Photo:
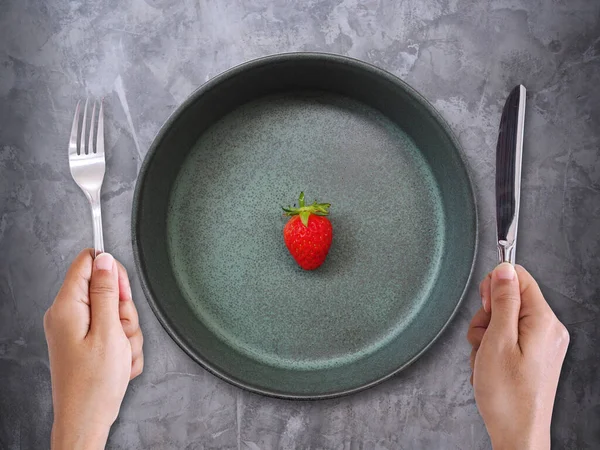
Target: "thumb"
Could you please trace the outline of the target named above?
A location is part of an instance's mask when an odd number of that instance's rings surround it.
[[[91,315],[90,333],[103,332],[111,329],[118,324],[120,328],[119,311],[119,296],[118,269],[114,258],[109,253],[102,253],[95,258],[91,277],[89,290]]]
[[[493,270],[491,278],[491,318],[488,330],[496,340],[514,343],[518,342],[518,331],[519,315],[521,304],[519,281],[514,267],[508,263],[502,263]]]

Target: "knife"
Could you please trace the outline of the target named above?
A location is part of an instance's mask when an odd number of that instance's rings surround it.
[[[499,263],[508,262],[514,265],[516,248],[520,200],[522,158],[526,96],[526,88],[522,85],[518,85],[511,92],[507,99],[502,113],[497,144],[496,163],[496,206],[498,251]]]

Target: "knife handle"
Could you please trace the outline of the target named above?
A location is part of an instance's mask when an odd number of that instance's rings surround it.
[[[513,265],[515,264],[516,252],[516,242],[509,244],[509,242],[501,239],[498,243],[498,255],[499,263],[507,262]]]

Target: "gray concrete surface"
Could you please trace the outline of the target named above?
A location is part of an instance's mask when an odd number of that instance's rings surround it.
[[[129,231],[132,193],[142,158],[162,122],[193,89],[227,68],[253,58],[278,52],[310,50],[340,53],[371,62],[403,78],[430,99],[452,125],[466,151],[480,202],[481,244],[475,279],[480,279],[495,263],[494,195],[494,153],[501,108],[511,86],[522,81],[529,89],[523,178],[522,215],[518,259],[535,274],[552,306],[570,330],[572,341],[558,392],[552,430],[554,449],[600,449],[600,303],[600,2],[594,0],[400,1],[181,0],[83,1],[4,0],[0,4],[0,449],[47,449],[52,419],[50,381],[41,317],[56,293],[69,262],[80,249],[92,243],[88,204],[70,177],[65,154],[75,100],[88,95],[106,98],[108,171],[103,192],[106,245],[129,269],[145,335],[146,370],[129,388],[118,422],[114,425],[108,447],[112,449],[490,449],[485,429],[477,411],[469,382],[467,323],[480,304],[475,283],[453,325],[423,358],[395,379],[355,396],[322,402],[289,402],[252,395],[226,384],[198,367],[169,339],[148,307],[134,273]]]

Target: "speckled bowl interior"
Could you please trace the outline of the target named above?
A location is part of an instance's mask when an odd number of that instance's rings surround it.
[[[190,356],[212,372],[237,385],[260,393],[291,398],[323,398],[353,392],[380,382],[410,364],[434,342],[454,315],[470,278],[476,247],[477,225],[474,195],[458,144],[443,119],[426,100],[398,78],[365,63],[338,56],[318,54],[284,54],[249,62],[218,76],[193,93],[163,126],[145,159],[136,188],[133,215],[133,247],[142,285],[152,308],[169,334]],[[281,206],[293,203],[302,189],[310,200],[330,201],[334,240],[327,262],[316,271],[306,272],[297,267],[283,244]]]

